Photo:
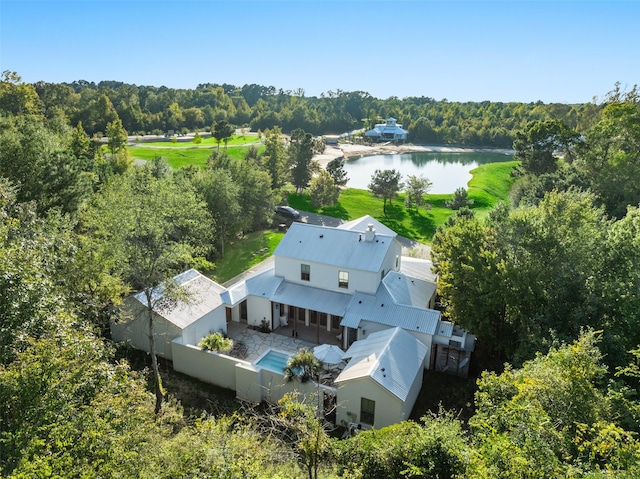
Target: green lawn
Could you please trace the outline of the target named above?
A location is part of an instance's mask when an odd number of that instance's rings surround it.
[[[194,146],[185,148],[184,143],[182,148],[167,147],[159,148],[150,148],[141,146],[129,147],[129,152],[134,159],[151,160],[156,157],[161,156],[165,158],[174,170],[187,165],[205,166],[208,159],[213,152],[217,149],[217,145],[206,148],[198,148]],[[240,160],[245,158],[244,157],[251,146],[229,146],[226,151],[232,158]],[[260,152],[264,150],[264,145],[258,145],[258,151]],[[220,150],[225,152],[225,146],[221,146]]]
[[[264,230],[251,233],[240,239],[230,242],[225,245],[225,257],[217,260],[215,270],[211,276],[215,281],[221,284],[240,274],[272,255],[273,252],[284,235],[284,232],[269,230]]]
[[[172,142],[171,140],[163,141],[149,142],[139,143],[143,146],[157,146],[171,148],[182,148],[195,146],[206,147],[217,147],[217,142],[215,138],[211,137],[203,137],[201,144],[195,144],[192,142]],[[256,135],[234,135],[227,141],[227,146],[234,146],[243,145],[261,142],[261,138]],[[219,147],[224,148],[224,142],[221,142]]]
[[[404,205],[404,194],[400,195],[390,203],[387,203],[386,214],[383,210],[383,201],[375,197],[367,190],[347,189],[341,192],[337,206],[319,209],[312,207],[308,196],[291,193],[289,197],[289,205],[300,210],[318,213],[347,220],[355,219],[367,214],[375,218],[401,235],[425,243],[430,243],[437,227],[445,223],[454,211],[443,206],[445,202],[453,197],[453,193],[449,194],[426,195],[427,202],[431,205],[431,209],[408,210]],[[507,199],[510,188],[514,181],[510,173],[519,162],[510,161],[483,165],[471,171],[473,177],[469,183],[469,198],[474,200],[472,208],[478,215],[483,216],[497,203]]]

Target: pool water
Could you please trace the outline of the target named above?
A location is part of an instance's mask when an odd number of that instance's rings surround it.
[[[256,361],[256,365],[279,373],[283,373],[287,363],[289,359],[289,355],[275,350],[271,350],[267,351],[263,356]]]

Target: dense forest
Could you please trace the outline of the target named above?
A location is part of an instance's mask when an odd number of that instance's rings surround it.
[[[40,82],[33,85],[38,97],[38,108],[49,119],[59,118],[75,126],[80,122],[90,136],[106,133],[106,125],[118,116],[124,128],[130,135],[161,134],[168,131],[183,132],[208,130],[215,121],[224,120],[239,127],[249,127],[254,131],[270,129],[276,126],[287,132],[300,128],[314,135],[343,133],[357,129],[368,128],[388,117],[395,117],[410,133],[409,141],[419,144],[450,144],[505,148],[511,148],[516,132],[531,121],[553,119],[561,121],[573,129],[584,131],[596,121],[601,105],[589,103],[575,105],[534,103],[469,102],[463,103],[420,97],[378,99],[365,92],[330,91],[318,97],[306,97],[303,90],[289,91],[252,84],[239,87],[227,84],[201,84],[192,90],[133,85],[112,81],[94,82],[78,81],[59,84]]]
[[[48,477],[383,478],[556,478],[637,477],[640,473],[640,382],[640,98],[636,89],[623,93],[617,87],[598,104],[566,105],[437,102],[426,98],[377,100],[364,93],[337,92],[316,98],[259,86],[201,85],[194,91],[127,85],[119,83],[24,84],[16,73],[5,72],[0,83],[0,476],[14,478]],[[489,369],[478,375],[472,414],[468,420],[443,407],[419,419],[339,440],[308,404],[287,396],[278,406],[237,404],[235,410],[190,416],[160,380],[152,357],[151,370],[131,368],[126,351],[109,341],[108,326],[126,294],[155,286],[188,267],[206,269],[224,253],[226,239],[269,224],[272,207],[291,184],[304,193],[311,180],[310,159],[316,147],[310,133],[343,132],[390,115],[407,125],[416,142],[513,146],[521,163],[509,204],[499,204],[483,219],[463,205],[434,236],[432,254],[439,280],[438,291],[447,317],[478,335]],[[205,168],[188,167],[173,171],[161,158],[134,167],[126,147],[127,133],[206,128],[224,121],[264,131],[264,152],[251,151],[239,162],[216,150]],[[289,146],[281,140],[280,129],[292,132]],[[101,132],[109,136],[106,146],[93,140]],[[332,175],[316,174],[332,184]]]

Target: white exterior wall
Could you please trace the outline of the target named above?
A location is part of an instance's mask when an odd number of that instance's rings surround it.
[[[386,330],[392,327],[382,324],[365,320],[362,320],[358,329],[357,338],[359,340],[367,338],[370,334],[381,331]]]
[[[338,384],[337,398],[336,425],[352,422],[361,423],[360,416],[361,398],[366,398],[375,401],[374,423],[373,427],[377,429],[408,419],[413,403],[403,405],[402,401],[369,377],[365,377]],[[362,424],[363,428],[368,428],[368,425]],[[347,416],[347,412],[353,413]]]
[[[247,324],[253,326],[260,326],[264,318],[269,324],[271,324],[272,315],[271,311],[272,311],[271,301],[266,298],[251,295],[247,297]]]
[[[226,312],[224,304],[218,307],[197,320],[183,330],[182,336],[185,343],[197,345],[202,338],[206,337],[209,333],[222,332],[226,334]]]
[[[134,299],[127,299],[126,303],[132,319],[119,323],[111,323],[111,327],[112,339],[117,342],[127,342],[137,349],[150,352],[149,339],[149,324],[147,314],[147,308]],[[181,336],[182,332],[179,328],[154,312],[153,326],[156,355],[172,360],[171,341],[177,337]]]
[[[374,294],[381,279],[380,272],[373,272],[349,269],[336,266],[310,262],[303,260],[293,259],[278,257],[275,262],[275,275],[284,277],[286,281],[331,291],[352,294],[356,291],[364,292]],[[338,287],[339,271],[347,271],[349,274],[349,288],[342,288]],[[309,264],[310,268],[310,281],[305,281],[301,280],[301,264]]]
[[[190,344],[184,344],[182,338],[178,338],[172,342],[173,366],[175,370],[196,378],[208,383],[232,390],[236,390],[236,365],[241,364],[250,365],[250,363],[236,358],[212,351],[205,351],[194,345]]]
[[[392,240],[392,244],[387,253],[383,262],[383,267],[385,274],[391,271],[396,271],[396,272],[400,270],[402,254],[402,247],[400,243],[395,238]],[[396,264],[396,257],[397,259],[397,267]]]

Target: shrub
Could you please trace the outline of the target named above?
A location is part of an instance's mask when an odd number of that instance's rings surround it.
[[[206,350],[221,352],[225,352],[231,350],[233,346],[233,339],[225,337],[222,333],[217,332],[215,333],[211,333],[201,340],[198,345],[201,349]]]

